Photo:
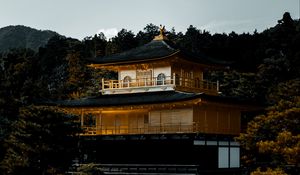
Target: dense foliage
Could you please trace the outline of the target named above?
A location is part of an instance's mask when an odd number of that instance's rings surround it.
[[[246,151],[245,164],[254,169],[261,166],[263,161],[264,168],[257,169],[255,173],[260,173],[265,170],[269,172],[273,171],[283,172],[286,165],[292,165],[299,168],[299,117],[299,107],[300,69],[300,22],[291,19],[289,13],[285,13],[276,26],[261,32],[237,34],[233,32],[228,34],[211,34],[207,31],[200,30],[190,25],[185,33],[177,33],[174,28],[167,32],[168,38],[178,47],[184,50],[195,54],[208,56],[230,64],[231,69],[221,70],[213,70],[207,78],[220,81],[222,95],[256,100],[260,105],[272,106],[265,114],[261,114],[248,124],[248,129],[238,138]],[[12,49],[0,55],[0,159],[3,170],[10,172],[17,172],[21,170],[45,171],[45,166],[50,166],[58,170],[64,169],[64,164],[54,164],[55,154],[48,160],[43,160],[44,156],[52,153],[55,145],[51,145],[44,139],[37,139],[43,134],[43,138],[51,138],[55,134],[56,126],[41,129],[40,125],[47,125],[50,121],[59,125],[58,115],[68,117],[55,109],[39,108],[31,105],[43,100],[72,99],[97,94],[101,78],[116,78],[116,73],[92,69],[86,66],[88,62],[86,58],[114,54],[139,46],[151,41],[153,37],[159,33],[159,27],[149,23],[144,29],[136,34],[125,29],[120,30],[117,36],[107,40],[102,33],[90,37],[86,37],[82,41],[57,35],[53,36],[47,43],[36,51],[16,45],[17,49]],[[27,160],[14,161],[14,156],[21,158],[20,151],[25,152]],[[37,145],[32,145],[27,137],[31,134],[35,136]],[[70,135],[66,130],[62,130],[66,137]],[[267,155],[266,159],[259,158]],[[42,146],[37,150],[35,146]],[[19,142],[21,145],[12,145]],[[0,39],[0,44],[4,43]]]
[[[299,129],[300,121],[300,98],[299,94],[294,99],[289,101],[283,100],[279,101],[276,105],[267,109],[267,113],[258,116],[248,123],[248,126],[246,132],[241,134],[238,139],[245,150],[245,154],[243,158],[246,167],[255,169],[258,167],[263,167],[265,171],[267,167],[275,169],[288,170],[288,168],[293,168],[292,172],[299,170],[300,166],[300,127]]]
[[[19,111],[18,120],[11,125],[11,132],[5,140],[4,147],[6,151],[3,158],[2,162],[0,163],[3,174],[44,174],[47,172],[56,173],[54,174],[65,172],[69,167],[72,161],[78,154],[77,146],[78,142],[78,138],[77,133],[79,133],[79,126],[77,122],[76,116],[68,115],[55,108],[49,107],[41,107],[29,106],[20,108]]]

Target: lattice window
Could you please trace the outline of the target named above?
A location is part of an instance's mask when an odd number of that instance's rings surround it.
[[[150,70],[137,70],[136,75],[137,79],[145,79],[143,78],[151,79],[152,75],[152,71]]]

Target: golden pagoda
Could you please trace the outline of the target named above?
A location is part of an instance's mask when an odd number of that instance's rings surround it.
[[[113,164],[175,164],[196,165],[201,170],[212,170],[219,172],[225,169],[239,170],[240,164],[240,152],[239,143],[234,141],[234,137],[239,135],[241,130],[241,114],[251,109],[247,103],[231,98],[220,96],[219,83],[206,80],[204,75],[207,70],[226,67],[219,62],[204,55],[199,56],[178,49],[165,35],[165,28],[161,27],[160,34],[147,44],[118,54],[90,59],[89,66],[98,69],[106,69],[118,72],[118,80],[108,80],[102,79],[100,92],[99,96],[61,102],[60,106],[68,111],[81,116],[81,126],[86,131],[81,137],[90,141],[85,141],[82,148],[84,156],[82,162],[97,162]]]

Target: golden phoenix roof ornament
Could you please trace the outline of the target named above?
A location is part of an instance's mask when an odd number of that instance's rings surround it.
[[[162,40],[168,40],[168,39],[165,34],[166,30],[165,31],[165,26],[160,25],[160,27],[159,31],[160,29],[159,33],[160,31],[159,35],[155,36],[154,40],[159,40],[157,41]]]

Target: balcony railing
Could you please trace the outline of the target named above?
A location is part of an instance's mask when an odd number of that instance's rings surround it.
[[[82,134],[84,135],[123,135],[144,134],[166,134],[187,133],[199,133],[220,134],[238,134],[239,132],[239,128],[205,128],[198,124],[200,123],[186,124],[182,124],[178,123],[180,124],[170,124],[152,125],[148,125],[146,124],[142,126],[137,127],[135,126],[127,126],[129,125],[119,126],[87,126],[81,127],[86,131]]]
[[[214,95],[218,94],[219,88],[219,82],[212,82],[204,80],[187,78],[177,77],[174,75],[172,76],[168,76],[164,78],[160,78],[156,77],[139,79],[131,79],[131,81],[119,80],[106,80],[102,79],[102,87],[101,92],[104,94],[112,94],[127,93],[131,93],[143,91],[154,91],[173,90],[177,89],[178,90],[190,92],[204,92],[210,94],[214,94]]]
[[[172,80],[170,76],[164,79],[160,80],[157,79],[157,77],[150,78],[136,79],[132,79],[131,81],[117,80],[110,80],[102,81],[102,89],[114,89],[127,88],[146,87],[150,86],[151,87],[156,86],[175,85],[175,83],[173,79]]]

